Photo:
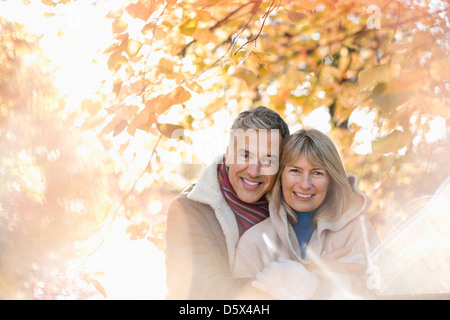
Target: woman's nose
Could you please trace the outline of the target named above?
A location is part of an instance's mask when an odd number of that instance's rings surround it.
[[[312,182],[311,184],[311,179],[309,174],[303,174],[302,176],[301,174],[300,180],[298,182],[298,186],[301,188],[306,190],[311,188]]]

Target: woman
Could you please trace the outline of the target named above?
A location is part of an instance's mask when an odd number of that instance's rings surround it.
[[[335,146],[329,137],[319,131],[312,129],[297,131],[288,138],[283,148],[277,179],[269,198],[270,218],[254,226],[243,235],[238,243],[233,273],[234,277],[255,277],[254,286],[269,294],[274,298],[284,299],[333,298],[357,298],[365,296],[366,282],[364,272],[370,250],[377,244],[376,233],[364,214],[371,203],[370,199],[356,188],[357,180],[355,176],[347,176],[343,163]]]

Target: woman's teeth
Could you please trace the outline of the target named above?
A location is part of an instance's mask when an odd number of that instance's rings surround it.
[[[294,192],[296,196],[302,199],[308,199],[312,197],[314,195],[310,194],[302,194],[295,192]]]

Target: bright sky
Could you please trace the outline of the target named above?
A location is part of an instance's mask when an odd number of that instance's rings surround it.
[[[91,5],[92,0],[87,1],[79,1],[65,5],[53,7],[47,6],[38,1],[31,1],[30,5],[25,5],[20,1],[14,1],[0,2],[0,15],[8,19],[25,25],[27,32],[43,35],[40,43],[45,55],[50,61],[52,70],[56,69],[55,75],[55,86],[60,90],[62,95],[67,95],[67,106],[74,108],[80,104],[82,100],[92,94],[99,88],[102,81],[108,78],[108,70],[106,66],[106,58],[99,54],[110,45],[112,39],[111,26],[111,21],[103,18],[109,11],[120,6],[125,0],[118,0],[98,1],[95,7]],[[56,14],[50,18],[44,17],[44,12],[51,12]]]

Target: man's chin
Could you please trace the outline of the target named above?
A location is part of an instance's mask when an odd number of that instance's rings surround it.
[[[250,192],[246,191],[248,192],[240,192],[240,194],[238,194],[239,199],[244,202],[249,203],[254,203],[261,199],[261,197],[264,195],[260,193]],[[252,194],[249,194],[250,193]]]

